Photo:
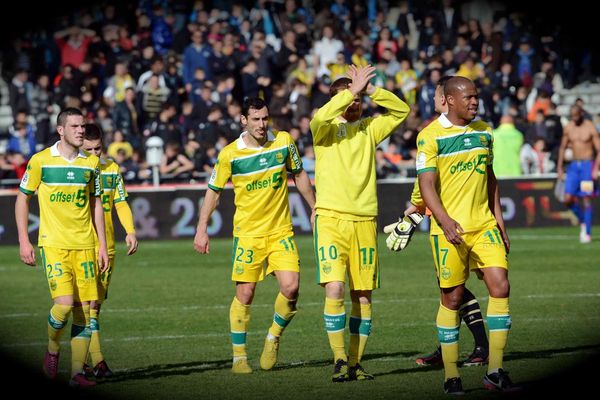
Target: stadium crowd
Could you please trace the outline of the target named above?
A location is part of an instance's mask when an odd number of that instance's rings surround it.
[[[145,142],[156,135],[166,144],[160,167],[161,181],[203,182],[211,171],[220,150],[241,133],[240,104],[245,97],[260,96],[268,102],[273,129],[289,131],[295,140],[309,174],[314,174],[314,154],[309,124],[312,114],[328,100],[330,83],[346,73],[348,65],[373,65],[377,67],[375,83],[395,93],[411,106],[410,116],[377,152],[378,178],[413,175],[417,133],[435,116],[433,95],[437,81],[444,75],[462,75],[475,81],[480,92],[479,116],[502,134],[509,131],[513,155],[497,154],[500,164],[514,163],[509,175],[554,172],[564,122],[557,113],[556,94],[581,82],[594,80],[588,60],[564,54],[556,30],[539,30],[528,15],[511,10],[508,5],[474,1],[369,1],[339,0],[321,3],[297,0],[273,1],[260,0],[247,4],[230,1],[142,1],[119,4],[106,2],[79,9],[47,26],[32,28],[2,50],[2,75],[0,79],[0,179],[20,179],[30,155],[56,142],[55,126],[57,113],[68,106],[82,109],[89,120],[98,123],[106,133],[107,154],[121,166],[123,177],[129,183],[151,182],[151,171],[145,159]],[[364,115],[377,114],[377,106],[371,102]]]

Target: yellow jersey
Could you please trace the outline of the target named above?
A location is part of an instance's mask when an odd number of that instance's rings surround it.
[[[110,254],[115,254],[115,243],[114,226],[112,216],[112,211],[114,204],[127,200],[128,195],[118,166],[114,161],[107,159],[100,158],[100,171],[103,190],[102,201],[105,219],[105,226],[107,249]],[[97,245],[97,236],[96,243]]]
[[[317,111],[310,123],[315,153],[316,214],[326,215],[349,220],[368,220],[378,215],[375,156],[377,145],[392,134],[409,113],[409,106],[392,93],[382,88],[378,88],[370,97],[377,105],[387,109],[387,113],[374,117],[362,118],[354,122],[347,122],[339,118],[355,98],[347,88],[331,98],[329,102]]]
[[[96,233],[92,221],[92,210],[89,203],[90,196],[99,197],[102,193],[102,187],[99,168],[99,158],[84,151],[80,151],[77,157],[70,162],[59,154],[58,143],[33,155],[29,161],[26,172],[22,179],[19,187],[20,191],[28,195],[33,195],[37,189],[40,213],[40,222],[38,242],[39,247],[45,246],[63,249],[83,249],[94,248]]]
[[[483,121],[472,121],[468,126],[455,126],[443,114],[421,131],[417,137],[417,157],[416,164],[417,174],[429,171],[436,171],[438,175],[437,191],[442,204],[449,216],[458,222],[466,232],[470,232],[487,228],[496,225],[496,221],[488,205],[488,167],[493,163],[492,142],[492,128]],[[431,234],[443,234],[443,231],[436,220],[432,217]],[[417,200],[413,191],[413,200]]]
[[[243,132],[240,137],[222,149],[219,155],[208,184],[209,188],[218,192],[222,190],[230,178],[233,185],[236,211],[234,217],[233,236],[240,237],[264,236],[293,227],[289,207],[287,177],[287,170],[295,174],[302,170],[302,163],[296,145],[288,132],[280,131],[274,133],[269,131],[267,141],[261,148],[251,148],[246,145],[242,137],[248,133]]]

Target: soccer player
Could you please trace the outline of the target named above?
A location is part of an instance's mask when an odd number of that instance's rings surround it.
[[[594,193],[594,186],[600,167],[600,136],[592,122],[584,118],[584,111],[579,105],[573,105],[570,110],[571,120],[565,127],[559,150],[557,166],[558,180],[565,180],[564,172],[565,152],[569,146],[572,150],[573,156],[566,173],[564,202],[566,206],[570,208],[577,217],[580,223],[580,243],[591,243],[592,211],[592,197]],[[596,155],[594,160],[594,150]]]
[[[444,391],[449,394],[464,394],[458,368],[459,309],[464,297],[464,287],[470,268],[479,272],[489,291],[487,318],[489,330],[489,365],[483,381],[485,387],[491,390],[508,391],[519,389],[512,383],[503,367],[503,355],[511,322],[509,311],[509,288],[507,254],[510,248],[510,242],[504,226],[497,183],[492,167],[492,131],[490,126],[481,121],[475,121],[479,101],[477,89],[471,79],[455,76],[446,82],[444,90],[448,111],[423,129],[416,138],[418,148],[416,165],[420,191],[425,203],[432,213],[430,236],[432,251],[441,290],[441,300],[436,321],[442,352],[445,374]]]
[[[40,213],[40,222],[38,244],[53,303],[48,318],[48,346],[43,365],[44,373],[51,379],[56,378],[58,371],[60,340],[69,317],[72,312],[71,341],[72,359],[70,385],[82,387],[94,386],[95,382],[88,380],[82,372],[91,338],[90,317],[90,301],[98,299],[96,275],[107,270],[108,264],[103,210],[101,201],[95,199],[102,194],[98,157],[80,150],[83,143],[85,121],[80,109],[66,108],[57,116],[57,129],[60,139],[56,144],[34,155],[29,161],[26,172],[21,181],[15,205],[15,213],[19,239],[21,260],[27,265],[36,266],[35,253],[28,236],[29,200],[37,189]],[[94,250],[96,240],[98,244],[97,255]]]
[[[459,311],[460,318],[464,321],[472,334],[475,342],[475,346],[473,352],[464,360],[459,364],[465,367],[482,365],[488,362],[489,345],[479,303],[473,293],[465,287],[464,290],[464,296]],[[445,76],[440,78],[436,86],[434,97],[435,111],[439,114],[446,114],[448,111],[443,89],[444,85],[452,76]],[[419,190],[418,181],[415,182],[411,199],[411,205],[405,210],[404,215],[406,217],[416,212],[423,214],[426,210]],[[441,345],[436,350],[430,354],[419,357],[415,360],[417,364],[427,366],[436,365],[442,362]]]
[[[103,134],[99,126],[95,124],[87,123],[85,127],[84,139],[82,149],[99,158],[101,179],[104,193],[101,198],[104,211],[106,237],[109,266],[107,270],[98,276],[98,300],[91,301],[90,308],[90,325],[92,334],[89,349],[92,368],[86,365],[84,368],[87,375],[102,379],[111,377],[113,373],[108,366],[101,351],[99,317],[101,306],[107,298],[108,289],[114,269],[115,253],[115,245],[114,228],[112,218],[112,209],[115,208],[119,219],[126,232],[125,242],[128,248],[127,255],[133,254],[137,251],[138,243],[135,232],[132,212],[127,202],[127,192],[117,164],[112,160],[102,157],[103,149]]]
[[[269,330],[260,360],[261,369],[270,370],[276,364],[281,334],[295,316],[299,285],[299,271],[300,263],[293,232],[288,200],[287,171],[291,172],[299,191],[310,207],[314,210],[315,200],[313,188],[307,174],[303,169],[299,153],[291,136],[285,131],[273,132],[268,128],[269,112],[265,102],[258,98],[248,98],[243,103],[241,121],[247,130],[221,151],[213,171],[202,206],[193,247],[201,254],[209,253],[210,247],[207,226],[222,191],[230,178],[233,185],[236,209],[233,224],[232,280],[236,282],[236,293],[230,308],[230,322],[233,351],[232,373],[251,373],[252,369],[247,361],[246,340],[250,317],[250,308],[258,282],[263,280],[266,275],[274,274],[278,281],[280,291],[275,301],[275,310],[272,325]]]
[[[315,180],[317,194],[316,215],[314,227],[314,243],[317,262],[317,281],[325,290],[324,321],[334,359],[333,383],[350,380],[371,380],[374,376],[367,373],[360,364],[371,329],[371,305],[372,291],[380,286],[378,260],[376,219],[378,212],[375,166],[375,153],[378,144],[391,135],[409,113],[409,106],[392,93],[369,83],[376,69],[371,65],[363,67],[349,66],[348,76],[335,80],[330,87],[330,100],[316,112],[310,124],[316,157]],[[352,306],[349,324],[350,342],[348,356],[345,349],[345,337],[346,313],[344,305],[346,275],[348,278]],[[362,98],[365,94],[377,105],[387,109],[387,113],[374,117],[362,118]]]

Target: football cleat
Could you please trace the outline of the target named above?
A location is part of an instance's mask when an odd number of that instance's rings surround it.
[[[249,364],[247,360],[247,358],[241,357],[234,361],[231,369],[232,373],[241,374],[248,374],[253,372],[253,371]]]
[[[479,366],[488,364],[488,351],[484,348],[480,346],[476,346],[472,353],[464,360],[458,364],[464,367]]]
[[[43,371],[46,376],[51,379],[55,379],[58,373],[59,357],[59,353],[53,354],[47,351],[44,358]]]
[[[74,375],[69,382],[70,387],[74,387],[85,388],[94,386],[97,384],[94,381],[87,379],[83,373],[79,373],[75,375]]]
[[[460,377],[455,377],[449,379],[444,382],[444,393],[452,395],[464,395],[465,393],[462,386],[462,382]]]
[[[485,375],[483,381],[484,387],[489,390],[496,391],[508,392],[512,392],[521,390],[521,388],[513,383],[508,376],[508,372],[504,371],[503,369],[499,369],[497,372]]]
[[[349,367],[348,372],[348,380],[350,381],[359,380],[374,380],[374,375],[367,373],[361,365],[357,363],[355,366],[353,366]]]
[[[109,378],[113,376],[113,372],[110,369],[105,361],[106,360],[101,360],[94,368],[93,373],[96,378],[101,379]]]
[[[338,359],[335,363],[334,370],[334,372],[332,376],[332,382],[344,382],[349,380],[348,367],[347,361],[346,361],[342,359]]]
[[[416,364],[423,366],[431,366],[441,364],[443,363],[443,361],[440,347],[438,347],[433,353],[420,357],[415,360]]]
[[[269,370],[273,368],[277,361],[278,352],[279,346],[279,340],[270,340],[266,338],[264,348],[260,358],[260,365],[263,370]]]

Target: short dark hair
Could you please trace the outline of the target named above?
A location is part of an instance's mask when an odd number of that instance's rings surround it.
[[[329,92],[330,97],[334,96],[341,91],[348,88],[352,81],[350,78],[346,77],[342,77],[337,79],[331,84]]]
[[[94,140],[103,140],[103,132],[101,128],[97,124],[91,123],[87,123],[85,126],[84,139],[87,140],[93,141]]]
[[[255,109],[259,110],[265,107],[267,107],[267,103],[263,99],[256,97],[248,97],[250,98],[245,98],[242,107],[242,115],[246,117],[249,115],[249,110],[251,109]]]
[[[69,116],[82,116],[83,118],[83,113],[79,109],[72,107],[70,107],[63,110],[58,114],[57,119],[57,126],[60,126],[65,127],[66,121]]]

